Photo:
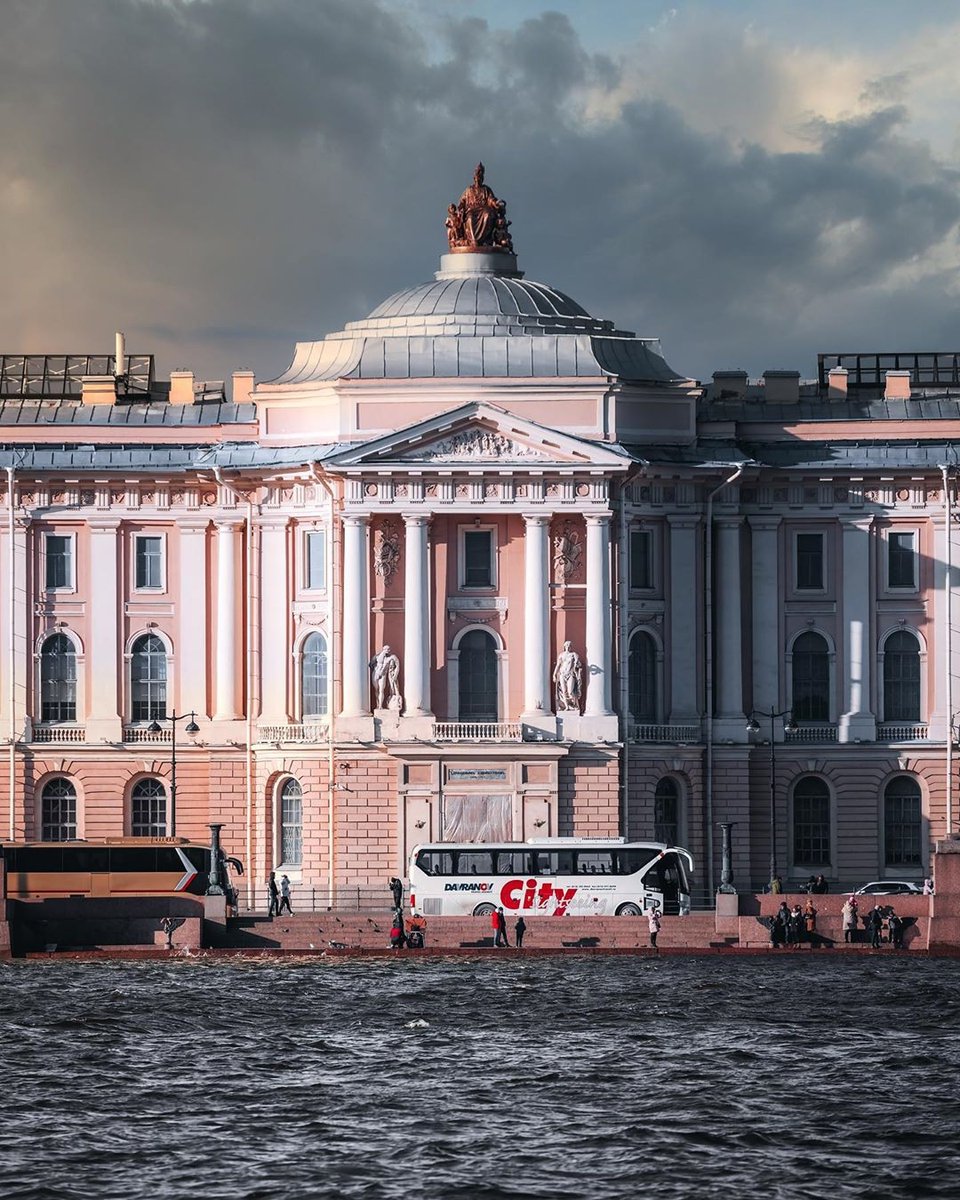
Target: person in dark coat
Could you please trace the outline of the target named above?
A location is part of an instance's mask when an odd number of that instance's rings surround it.
[[[515,944],[516,948],[522,948],[523,939],[525,934],[526,926],[524,918],[522,916],[517,919],[515,926]]]
[[[868,913],[865,922],[866,928],[870,935],[872,948],[876,949],[881,947],[883,920],[883,911],[879,905],[875,905],[873,909]]]
[[[496,912],[495,937],[494,946],[500,946],[509,947],[510,944],[507,936],[507,927],[506,918],[502,907],[499,907]]]
[[[888,923],[889,939],[895,949],[904,949],[904,922],[891,908],[887,919]]]
[[[398,907],[394,913],[392,925],[390,932],[390,942],[391,948],[399,949],[404,947],[406,943],[406,936],[402,909]]]
[[[796,904],[791,911],[788,926],[788,939],[789,943],[796,946],[803,941],[804,919],[803,914],[799,904]]]
[[[268,885],[268,896],[269,900],[268,915],[269,918],[279,915],[280,891],[276,878],[275,872],[271,871],[269,876]]]
[[[814,894],[827,894],[829,890],[829,886],[823,874],[819,874],[814,881],[809,890]]]
[[[394,909],[402,909],[403,905],[403,883],[398,877],[391,877],[389,884],[393,899],[393,905]]]

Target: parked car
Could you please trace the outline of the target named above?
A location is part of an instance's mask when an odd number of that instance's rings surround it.
[[[869,883],[857,889],[855,895],[879,896],[923,894],[922,886],[916,882],[899,880],[882,880]]]

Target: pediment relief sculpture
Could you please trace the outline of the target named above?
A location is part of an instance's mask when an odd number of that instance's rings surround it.
[[[400,456],[402,461],[449,461],[453,462],[470,461],[494,461],[498,462],[515,461],[544,460],[546,455],[528,445],[517,442],[497,431],[473,428],[456,434]]]

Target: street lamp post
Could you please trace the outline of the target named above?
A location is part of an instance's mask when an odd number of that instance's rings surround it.
[[[772,706],[769,712],[756,710],[751,713],[746,729],[753,734],[761,731],[758,718],[769,719],[770,725],[770,739],[769,824],[770,848],[770,863],[769,880],[771,885],[777,874],[776,847],[776,779],[774,722],[780,718],[786,718],[783,726],[785,734],[796,730],[789,708],[778,712]]]
[[[199,727],[195,721],[196,714],[194,710],[187,713],[176,714],[174,711],[171,715],[161,718],[155,718],[148,727],[148,733],[157,734],[162,732],[161,720],[171,722],[171,770],[170,793],[170,817],[169,826],[170,836],[176,836],[176,798],[177,794],[176,771],[176,745],[177,723],[181,720],[190,718],[189,722],[185,727],[185,732],[192,737],[199,733]]]

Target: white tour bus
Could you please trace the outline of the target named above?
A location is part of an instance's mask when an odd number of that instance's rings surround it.
[[[550,916],[618,915],[637,916],[656,903],[665,914],[683,914],[689,911],[692,858],[686,850],[653,842],[628,842],[624,839],[548,838],[521,843],[439,843],[419,845],[413,849],[409,868],[410,906],[425,915],[483,916],[501,905],[507,913]]]

